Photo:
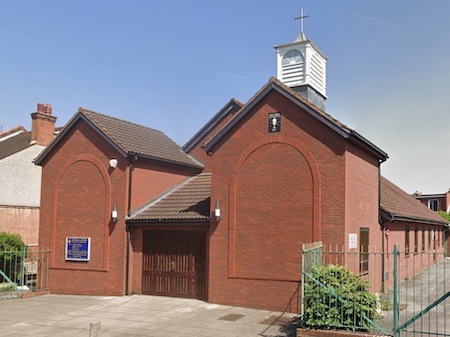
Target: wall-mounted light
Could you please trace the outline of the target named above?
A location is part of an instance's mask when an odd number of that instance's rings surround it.
[[[113,222],[117,222],[118,219],[117,204],[114,202],[111,215],[112,219]]]
[[[110,167],[114,169],[115,168],[117,167],[118,161],[117,159],[113,158],[111,159],[110,159],[109,163]]]
[[[220,211],[221,213],[219,201],[217,199],[215,206],[214,215],[216,219],[217,222],[219,222],[221,218],[221,216]]]

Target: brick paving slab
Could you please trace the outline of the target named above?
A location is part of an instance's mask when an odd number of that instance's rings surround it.
[[[92,296],[58,295],[44,295],[23,299],[13,299],[0,301],[0,337],[25,337],[34,336],[38,337],[89,336],[90,323],[101,322],[100,337],[129,337],[138,336],[163,337],[167,336],[174,337],[180,336],[187,337],[207,336],[222,337],[291,337],[295,336],[295,328],[287,329],[277,325],[270,326],[261,322],[265,321],[274,316],[278,317],[282,313],[269,311],[218,305],[206,303],[198,300],[140,295],[117,297]],[[295,316],[289,314],[285,314],[282,321],[287,321]]]

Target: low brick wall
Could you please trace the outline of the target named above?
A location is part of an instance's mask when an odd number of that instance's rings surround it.
[[[374,335],[359,332],[351,331],[346,331],[324,330],[320,330],[302,329],[298,328],[300,329],[297,329],[297,337],[373,337]],[[383,337],[385,336],[377,335],[375,336],[379,337]]]
[[[25,292],[21,294],[22,299],[38,296],[51,294],[49,290],[37,290],[39,291],[31,292]]]

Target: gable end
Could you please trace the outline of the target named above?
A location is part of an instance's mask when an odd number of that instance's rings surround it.
[[[336,120],[326,113],[322,111],[306,100],[294,91],[283,84],[274,78],[271,78],[268,84],[261,89],[239,112],[239,113],[205,144],[205,148],[206,152],[210,152],[223,136],[229,132],[239,121],[243,119],[250,110],[258,103],[273,89],[288,99],[325,125],[344,138],[357,144],[378,157],[380,161],[384,161],[388,158],[387,154],[358,133]]]

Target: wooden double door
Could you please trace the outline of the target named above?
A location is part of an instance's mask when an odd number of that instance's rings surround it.
[[[206,233],[202,231],[144,231],[143,256],[143,273],[142,291],[144,294],[161,295],[206,299]]]

